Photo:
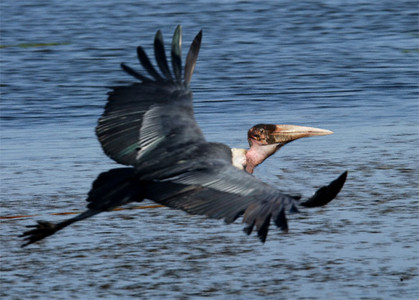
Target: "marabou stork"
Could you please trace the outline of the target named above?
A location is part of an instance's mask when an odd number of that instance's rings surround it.
[[[345,172],[327,186],[322,187],[309,199],[300,203],[299,197],[282,193],[276,188],[263,182],[251,174],[256,166],[288,142],[302,137],[331,134],[331,131],[301,126],[260,124],[253,127],[248,131],[249,150],[241,149],[231,149],[223,144],[206,141],[194,117],[192,98],[190,83],[200,48],[202,31],[194,38],[187,55],[183,75],[181,59],[181,27],[177,26],[173,37],[171,49],[171,69],[168,65],[161,32],[157,32],[154,42],[154,50],[159,72],[151,63],[142,47],[137,48],[138,59],[149,76],[144,75],[121,63],[122,69],[140,81],[127,86],[117,86],[110,92],[104,113],[99,119],[96,133],[105,153],[117,162],[129,167],[116,168],[100,174],[93,183],[87,198],[87,210],[76,216],[58,223],[40,221],[35,225],[27,226],[34,228],[21,234],[25,239],[23,247],[42,239],[73,223],[131,202],[138,202],[146,198],[169,207],[183,210],[191,214],[205,215],[210,218],[224,219],[227,224],[242,216],[246,226],[243,230],[249,235],[255,227],[260,241],[265,242],[271,221],[282,230],[288,230],[286,212],[298,212],[297,206],[314,207],[324,205],[334,199],[344,185],[347,173]]]

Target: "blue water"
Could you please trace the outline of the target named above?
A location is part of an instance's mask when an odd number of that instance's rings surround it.
[[[117,299],[139,298],[146,299],[259,299],[419,299],[419,176],[418,171],[419,137],[419,15],[417,1],[190,1],[151,1],[147,3],[132,1],[28,1],[1,1],[0,69],[1,101],[0,189],[1,216],[31,216],[1,220],[1,257],[0,296],[5,299],[92,299],[96,298]],[[183,24],[185,49],[200,29],[204,31],[202,47],[192,83],[196,117],[208,140],[222,142],[235,147],[247,147],[246,131],[257,123],[296,124],[331,129],[335,135],[300,140],[286,146],[256,171],[255,175],[285,191],[299,192],[307,197],[317,188],[333,179],[345,170],[349,171],[348,181],[337,199],[324,208],[305,211],[290,217],[290,233],[284,234],[272,227],[267,242],[262,246],[255,237],[242,234],[240,222],[230,225],[164,208],[126,210],[104,214],[74,225],[39,244],[23,249],[18,235],[37,219],[56,221],[67,217],[51,213],[83,211],[85,196],[97,174],[117,165],[104,155],[94,134],[94,128],[105,104],[108,87],[133,81],[118,68],[121,61],[139,69],[134,48],[141,44],[151,54],[154,33],[160,28],[168,44],[177,24]]]

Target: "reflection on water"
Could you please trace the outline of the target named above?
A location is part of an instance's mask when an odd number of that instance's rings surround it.
[[[168,39],[177,24],[182,23],[187,46],[199,29],[204,28],[203,44],[193,80],[196,116],[208,139],[237,147],[246,147],[246,130],[257,123],[288,123],[332,129],[335,135],[300,140],[286,146],[254,174],[286,191],[299,192],[306,196],[347,169],[349,173],[348,181],[339,197],[326,208],[310,210],[290,216],[290,233],[284,234],[272,228],[267,243],[262,246],[254,236],[248,237],[241,232],[241,223],[229,225],[165,208],[121,211],[103,214],[75,225],[40,244],[22,250],[17,235],[36,218],[1,220],[1,296],[5,298],[86,298],[184,298],[211,297],[294,299],[321,298],[418,299],[418,163],[418,66],[417,3],[407,1],[353,2],[347,4],[340,1],[263,3],[195,1],[189,4],[159,1],[139,6],[135,1],[88,3],[74,0],[47,5],[34,1],[1,3],[2,15],[1,58],[1,216],[38,214],[37,218],[55,221],[65,218],[50,213],[83,210],[86,193],[97,174],[116,165],[102,153],[93,129],[104,105],[108,86],[130,82],[130,78],[117,69],[121,61],[135,65],[135,47],[140,43],[150,52],[155,31],[160,28]]]

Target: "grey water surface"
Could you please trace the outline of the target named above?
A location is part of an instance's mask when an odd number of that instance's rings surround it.
[[[419,201],[418,197],[419,102],[419,18],[417,1],[173,1],[78,1],[1,1],[1,64],[0,227],[1,256],[0,295],[2,299],[321,299],[419,299]],[[160,28],[168,44],[177,24],[183,25],[185,49],[199,30],[203,29],[203,43],[192,82],[196,117],[208,140],[222,142],[235,147],[247,147],[246,131],[256,123],[298,124],[334,130],[335,135],[299,140],[285,147],[258,169],[255,175],[286,192],[300,192],[306,197],[347,169],[348,181],[338,197],[325,208],[307,210],[289,216],[290,231],[286,235],[272,226],[266,244],[261,244],[255,236],[245,236],[240,222],[230,225],[166,208],[134,209],[102,214],[70,227],[40,243],[21,249],[19,234],[38,219],[57,221],[70,216],[51,214],[83,211],[86,195],[96,175],[118,165],[104,155],[93,131],[105,104],[109,86],[129,83],[134,80],[120,70],[120,61],[139,69],[134,49],[140,44],[151,54],[154,33]]]

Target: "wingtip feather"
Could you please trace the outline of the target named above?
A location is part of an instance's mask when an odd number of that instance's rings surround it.
[[[343,187],[346,181],[348,171],[344,171],[338,178],[331,182],[328,186],[324,186],[318,189],[312,197],[306,201],[300,204],[301,206],[308,207],[317,207],[326,205],[330,202],[336,197]]]
[[[141,46],[138,46],[137,49],[137,56],[139,61],[144,68],[154,79],[158,80],[158,81],[163,79],[153,66],[144,50]]]
[[[125,64],[126,63],[121,63],[120,65],[123,70],[130,75],[138,79],[143,82],[148,82],[152,81],[152,80],[136,71],[130,67]]]
[[[180,83],[181,81],[181,75],[182,71],[181,64],[182,66],[181,57],[182,35],[182,29],[181,25],[178,25],[175,30],[175,31],[173,35],[171,52],[172,62],[172,66],[174,75],[177,82]]]
[[[194,70],[198,56],[201,44],[203,31],[201,29],[200,31],[195,37],[191,45],[187,55],[185,66],[184,76],[184,80],[186,85],[189,86]]]
[[[155,58],[157,62],[158,66],[160,70],[168,80],[172,80],[172,76],[170,70],[168,66],[162,34],[160,30],[159,29],[156,33],[154,41],[154,46]]]

